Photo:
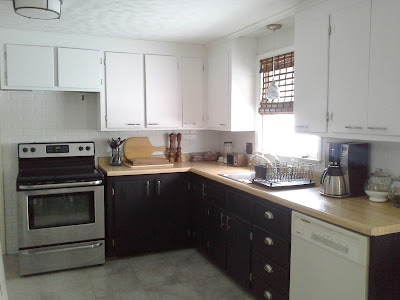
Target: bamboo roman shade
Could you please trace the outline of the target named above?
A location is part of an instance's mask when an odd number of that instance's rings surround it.
[[[275,56],[275,82],[279,85],[280,91],[280,99],[272,100],[268,100],[266,96],[269,84],[273,79],[273,58],[271,57],[266,59],[260,60],[260,73],[262,74],[261,95],[261,100],[259,109],[259,113],[263,115],[274,114],[293,114],[294,92],[294,52],[290,52],[282,55]]]

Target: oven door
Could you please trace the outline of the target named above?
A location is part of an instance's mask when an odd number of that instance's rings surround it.
[[[18,192],[19,238],[19,249],[25,248],[74,242],[100,239],[104,239],[105,234],[104,225],[104,185],[94,186],[63,188],[39,190],[25,191]]]

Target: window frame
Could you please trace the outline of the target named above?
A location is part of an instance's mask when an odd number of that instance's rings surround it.
[[[254,148],[256,152],[267,154],[262,148],[263,142],[263,136],[262,132],[263,120],[262,122],[263,115],[259,114],[258,110],[259,108],[259,102],[261,98],[261,82],[260,78],[261,74],[259,73],[260,69],[260,60],[265,59],[272,57],[275,53],[275,56],[284,54],[290,52],[294,51],[296,58],[296,53],[294,45],[290,46],[277,49],[274,51],[270,51],[260,54],[256,56],[256,67],[255,71],[257,75],[256,85],[255,114],[256,114],[255,121],[255,146]],[[290,157],[285,157],[278,154],[277,155],[284,158],[284,159],[288,158],[293,158],[306,161],[313,161],[311,162],[321,161],[322,157],[322,139],[320,136],[320,147],[316,158]]]

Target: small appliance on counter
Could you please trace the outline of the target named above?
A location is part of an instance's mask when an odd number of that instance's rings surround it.
[[[232,166],[241,167],[246,167],[247,165],[247,158],[246,154],[236,153],[228,153],[227,156],[227,164]]]
[[[375,172],[370,174],[369,177],[364,186],[365,193],[369,196],[369,200],[375,202],[384,202],[388,201],[389,190],[392,180],[390,174],[386,173],[381,169],[377,169]]]
[[[354,196],[364,195],[364,184],[367,178],[369,165],[369,144],[365,143],[329,143],[328,152],[328,158],[329,164],[322,174],[321,181],[322,189],[321,194],[329,197],[342,198]]]

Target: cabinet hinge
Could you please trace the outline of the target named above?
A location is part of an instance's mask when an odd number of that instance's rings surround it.
[[[249,280],[251,283],[252,280],[252,276],[253,278],[252,273],[250,273],[249,276]]]
[[[103,62],[103,59],[101,57],[100,59],[100,64],[104,63]]]
[[[3,53],[5,54],[5,60],[7,60],[7,52]]]
[[[187,236],[190,240],[191,236],[191,231],[189,227],[187,230]]]
[[[191,191],[191,185],[190,180],[187,185],[188,191]]]
[[[326,121],[329,122],[329,112],[327,112],[326,117]]]
[[[202,67],[203,71],[205,71],[205,68],[204,63]]]
[[[210,245],[209,241],[207,241],[206,246],[208,249],[210,246]]]
[[[107,115],[105,115],[105,120],[107,123]]]
[[[207,215],[210,215],[210,212],[208,208],[207,213]]]
[[[115,246],[115,241],[116,240],[112,239],[112,243],[113,249]]]
[[[331,36],[332,32],[332,27],[330,24],[328,30],[328,35]]]
[[[250,239],[252,242],[253,238],[253,234],[254,233],[250,232]]]

